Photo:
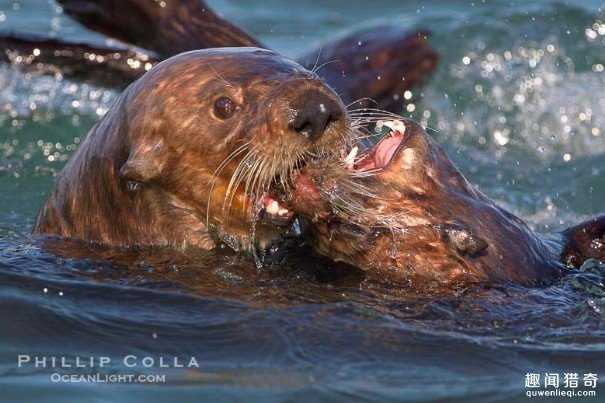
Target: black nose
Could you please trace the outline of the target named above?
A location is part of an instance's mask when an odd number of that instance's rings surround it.
[[[341,119],[343,114],[341,106],[333,99],[327,95],[320,92],[310,91],[302,95],[293,106],[294,117],[290,123],[290,128],[304,136],[313,140],[319,138],[326,130],[331,123],[336,122]]]

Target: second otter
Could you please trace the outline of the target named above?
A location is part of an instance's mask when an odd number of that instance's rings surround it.
[[[580,265],[586,257],[605,258],[605,249],[593,250],[591,240],[603,238],[605,218],[597,218],[549,239],[540,236],[531,230],[522,220],[498,206],[467,182],[440,147],[427,135],[422,127],[411,121],[398,119],[388,122],[392,129],[375,146],[359,153],[356,146],[349,152],[343,151],[341,159],[319,161],[308,165],[295,181],[295,189],[290,195],[292,208],[306,218],[307,237],[316,251],[334,260],[344,262],[391,281],[409,284],[416,290],[441,289],[476,283],[495,283],[512,282],[531,285],[559,276],[570,262]]]

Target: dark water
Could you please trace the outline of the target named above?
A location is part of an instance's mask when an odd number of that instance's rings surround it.
[[[295,257],[291,263],[258,269],[250,261],[223,250],[210,255],[176,258],[158,251],[110,262],[102,251],[93,251],[98,258],[64,259],[42,249],[28,234],[36,213],[59,170],[94,121],[105,112],[117,94],[103,89],[49,78],[26,75],[4,66],[0,68],[0,402],[260,401],[525,401],[525,373],[595,373],[605,377],[605,267],[595,263],[549,287],[533,289],[513,287],[463,293],[457,296],[422,298],[349,276],[335,278],[326,264]],[[276,49],[294,56],[351,27],[386,21],[411,27],[430,27],[433,43],[442,56],[440,69],[429,85],[415,92],[406,113],[430,127],[468,177],[485,192],[544,232],[556,231],[605,210],[605,17],[596,1],[559,2],[537,1],[331,1],[316,5],[309,1],[288,2],[214,1],[210,4]],[[64,18],[53,2],[0,0],[0,27],[78,40],[105,41]],[[52,373],[135,373],[166,374],[166,384],[127,385],[51,382]],[[18,354],[64,356],[72,365],[76,357],[111,357],[111,365],[92,369],[17,368]],[[200,368],[157,368],[159,357],[196,358]],[[121,359],[136,354],[140,364],[128,369]],[[587,401],[605,401],[601,378],[596,396]],[[156,359],[153,369],[141,365],[142,356]]]

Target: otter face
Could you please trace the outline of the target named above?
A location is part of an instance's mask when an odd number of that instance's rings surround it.
[[[395,121],[395,126],[373,146],[359,152],[362,145],[356,145],[348,152],[340,152],[347,157],[340,160],[325,159],[310,165],[296,179],[296,190],[291,197],[297,210],[304,209],[307,215],[313,215],[317,218],[333,215],[345,221],[358,223],[372,227],[382,225],[408,227],[421,225],[438,224],[447,218],[439,200],[457,198],[471,198],[484,199],[468,183],[451,162],[440,147],[414,121]],[[304,198],[314,198],[316,205],[310,205]]]
[[[289,176],[310,158],[328,154],[333,150],[342,148],[348,126],[345,108],[337,95],[317,76],[296,63],[270,51],[253,48],[223,48],[184,53],[160,63],[127,90],[128,103],[124,112],[128,121],[129,144],[128,157],[119,170],[123,179],[154,187],[168,195],[175,207],[185,209],[202,218],[223,238],[247,238],[252,224],[258,219],[273,224],[288,223],[293,214],[281,205],[272,189],[287,187]]]
[[[445,153],[424,131],[419,125],[407,120],[388,121],[392,128],[376,145],[360,153],[354,148],[340,161],[326,160],[306,166],[297,177],[290,201],[291,208],[302,216],[311,243],[319,253],[363,269],[370,273],[378,273],[379,277],[411,284],[417,289],[423,286],[448,286],[489,281],[515,281],[527,283],[543,276],[548,253],[546,249],[521,220],[501,209],[472,187],[453,165]]]

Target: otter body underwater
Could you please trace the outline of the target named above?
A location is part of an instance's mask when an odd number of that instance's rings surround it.
[[[307,239],[318,254],[362,269],[368,274],[408,285],[417,290],[444,289],[473,284],[491,284],[511,282],[526,285],[540,284],[561,275],[569,265],[576,267],[588,258],[604,259],[605,249],[596,240],[602,240],[605,232],[605,217],[596,218],[554,236],[545,237],[532,231],[525,222],[497,205],[471,185],[455,167],[446,154],[427,134],[421,126],[409,120],[394,120],[387,123],[392,129],[373,147],[359,153],[356,146],[350,152],[343,150],[341,159],[320,161],[305,167],[295,180],[294,190],[290,194],[290,208],[302,216]]]

